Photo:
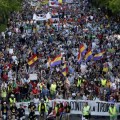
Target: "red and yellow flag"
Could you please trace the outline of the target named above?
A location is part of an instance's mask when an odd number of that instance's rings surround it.
[[[35,63],[38,59],[37,55],[33,55],[28,61],[28,65],[31,65]]]

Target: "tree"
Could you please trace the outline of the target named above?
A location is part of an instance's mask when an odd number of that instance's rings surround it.
[[[120,12],[120,0],[109,0],[109,3],[108,8],[112,10],[113,13],[117,13]]]
[[[97,5],[97,6],[101,7],[105,7],[112,11],[114,13],[119,13],[120,11],[120,0],[93,0],[91,1]]]
[[[15,11],[16,11],[20,10],[21,4],[21,0],[0,0],[0,11],[1,15],[0,13],[1,17],[5,20],[4,22],[6,22],[7,19],[10,13],[10,12]]]

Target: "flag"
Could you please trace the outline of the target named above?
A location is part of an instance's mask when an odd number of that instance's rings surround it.
[[[37,55],[33,55],[28,61],[28,65],[31,65],[35,63],[38,59]]]
[[[51,6],[55,7],[59,7],[62,3],[62,0],[49,0],[49,6],[53,7]]]
[[[79,48],[81,54],[84,55],[86,51],[86,49],[84,45],[85,44],[81,44]]]
[[[68,72],[68,68],[65,62],[62,70],[62,74],[65,76],[66,76]]]
[[[90,50],[88,50],[85,56],[85,60],[86,62],[90,60],[92,59],[90,58],[94,57],[92,55],[92,51]]]
[[[62,55],[61,54],[59,55],[52,60],[51,61],[51,67],[53,67],[62,63],[61,62]]]
[[[101,52],[99,53],[93,56],[95,57],[93,58],[96,62],[96,60],[100,60],[103,56],[103,54],[106,52]]]
[[[78,63],[80,63],[82,59],[81,54],[81,52],[79,52],[78,55]]]

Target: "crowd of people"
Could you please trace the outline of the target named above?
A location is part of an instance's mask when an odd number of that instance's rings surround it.
[[[15,110],[18,110],[18,115],[22,114],[16,106],[14,106],[16,102],[29,102],[32,100],[35,104],[39,104],[40,100],[44,99],[44,101],[49,100],[57,99],[82,100],[97,100],[111,102],[120,102],[120,65],[119,61],[120,57],[120,40],[119,36],[120,32],[120,18],[115,16],[110,17],[106,11],[92,6],[89,0],[83,0],[75,1],[71,4],[64,2],[58,7],[51,7],[47,4],[36,7],[31,6],[30,2],[26,0],[23,0],[21,12],[12,12],[9,17],[7,26],[6,31],[1,33],[0,38],[0,80],[1,84],[0,95],[2,114],[7,113],[6,111],[10,110],[12,114],[16,114]],[[53,20],[41,21],[37,21],[33,20],[33,14],[45,14],[49,12],[58,13],[62,25],[59,24],[54,26]],[[104,51],[103,56],[99,60],[95,60],[92,58],[85,62],[85,56],[88,50],[92,50],[92,56],[101,52]],[[61,63],[52,67],[50,65],[49,59],[54,59],[57,55],[62,55]],[[79,46],[84,45],[86,51],[82,58],[80,63],[78,62]],[[37,80],[29,80],[29,74],[37,74]],[[66,75],[62,73],[62,69],[66,63]],[[37,60],[33,60],[32,63],[29,63],[31,58],[33,58],[33,56],[37,57]],[[14,107],[14,112],[11,111]],[[8,116],[7,120],[10,118]]]

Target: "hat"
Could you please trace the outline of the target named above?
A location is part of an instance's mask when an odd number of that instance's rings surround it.
[[[80,79],[81,78],[83,77],[79,75]]]
[[[44,101],[43,97],[41,100],[42,101]]]
[[[2,104],[6,104],[6,102],[5,102]]]
[[[11,93],[11,97],[14,97],[13,93],[12,95]]]

